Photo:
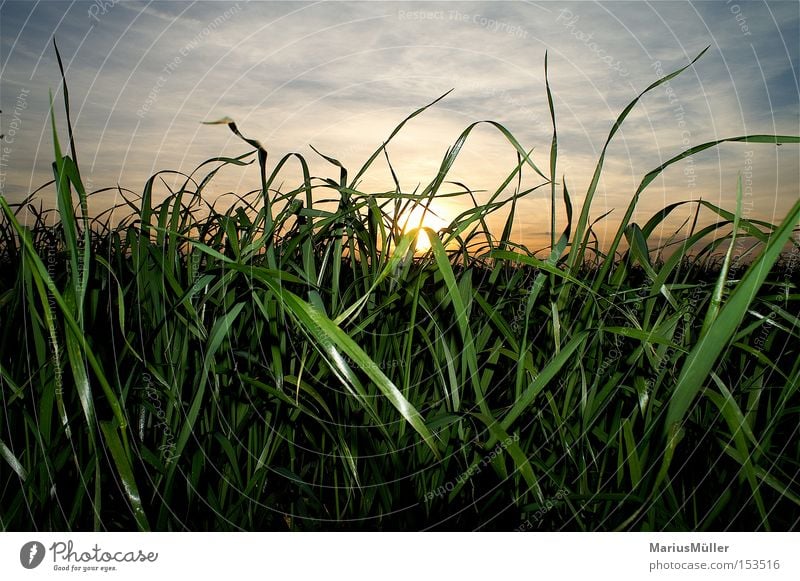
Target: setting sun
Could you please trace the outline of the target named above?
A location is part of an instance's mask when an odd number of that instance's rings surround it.
[[[411,211],[407,211],[400,220],[403,232],[408,232],[415,229],[425,228],[429,228],[436,232],[448,225],[445,215],[439,207],[432,204],[426,210],[424,206],[419,205],[414,207]],[[424,231],[420,230],[415,241],[415,250],[418,252],[424,252],[430,249],[431,245],[428,236]]]

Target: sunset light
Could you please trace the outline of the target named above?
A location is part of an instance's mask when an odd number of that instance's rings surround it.
[[[797,579],[796,541],[779,535],[800,529],[800,17],[800,1],[494,1],[0,0],[0,529],[18,535],[0,542],[0,578],[21,578],[20,569],[60,567],[58,542],[126,552],[135,541],[165,559],[118,571],[117,579],[220,577],[439,578],[492,581],[540,577],[642,579],[651,572],[711,564]],[[149,531],[182,543],[183,554],[146,535],[99,539],[66,536]],[[453,532],[539,532],[541,537],[490,535],[479,545]],[[323,532],[322,541],[258,536],[263,531]],[[725,537],[726,531],[779,533],[765,541]],[[366,532],[411,532],[375,544]],[[603,534],[595,555],[581,548]],[[349,531],[345,546],[326,542]],[[205,542],[184,535],[211,531]]]

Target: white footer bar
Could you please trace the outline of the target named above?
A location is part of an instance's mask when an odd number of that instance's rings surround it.
[[[673,579],[800,580],[800,534],[794,533],[298,533],[0,533],[0,579],[106,579],[114,581],[152,579],[220,579],[234,581],[256,578],[281,580],[414,581],[476,579],[491,581],[523,581],[561,577],[622,580]]]

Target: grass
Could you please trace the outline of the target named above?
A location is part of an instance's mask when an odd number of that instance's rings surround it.
[[[475,125],[468,127],[443,157],[439,173],[426,187],[409,194],[396,183],[386,192],[360,192],[360,178],[375,162],[391,163],[383,144],[354,175],[329,156],[336,178],[311,177],[305,158],[294,153],[270,164],[265,148],[223,120],[251,149],[239,157],[210,159],[163,197],[156,193],[175,172],[155,174],[139,196],[119,188],[122,205],[92,217],[69,122],[69,153],[62,152],[53,117],[55,211],[44,211],[40,190],[14,206],[0,197],[0,467],[0,528],[7,530],[724,530],[794,530],[800,521],[800,385],[797,202],[780,225],[745,219],[739,206],[731,212],[704,201],[672,204],[639,225],[631,221],[640,195],[665,168],[706,149],[734,142],[792,144],[798,136],[744,135],[690,148],[644,176],[608,249],[598,245],[591,207],[609,143],[637,101],[687,67],[653,83],[626,108],[613,126],[581,208],[574,213],[566,179],[558,179],[556,117],[549,82],[546,91],[554,128],[550,156],[544,171],[504,126],[493,124],[520,160],[484,205],[466,187],[446,181],[448,173]],[[539,188],[550,193],[553,239],[542,256],[510,240],[519,201]],[[219,170],[257,163],[261,183],[223,210],[203,197]],[[465,211],[443,230],[402,231],[403,215],[447,196],[460,200]],[[717,221],[675,241],[658,241],[653,234],[670,214],[691,204]],[[294,190],[277,189],[289,165],[299,165],[305,178]],[[748,260],[738,260],[732,250],[740,240],[755,241]],[[486,225],[492,214],[509,212],[500,235]],[[539,186],[522,190],[522,174],[540,177]],[[414,253],[418,233],[431,241],[427,251]],[[409,121],[436,102],[404,119],[386,143]],[[556,213],[567,228],[556,232]]]

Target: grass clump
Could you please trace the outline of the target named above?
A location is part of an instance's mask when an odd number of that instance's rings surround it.
[[[0,528],[7,530],[342,530],[365,529],[626,530],[794,530],[800,518],[798,413],[800,377],[797,251],[798,202],[781,224],[760,223],[701,200],[696,210],[714,213],[718,221],[669,246],[653,239],[659,224],[686,202],[670,205],[641,225],[631,220],[640,195],[665,167],[723,142],[798,143],[797,136],[743,135],[690,148],[644,176],[608,249],[599,246],[590,217],[592,199],[603,169],[605,146],[580,211],[574,212],[565,180],[557,181],[557,135],[550,85],[546,86],[554,133],[547,170],[543,171],[505,127],[493,123],[520,160],[486,203],[477,205],[470,190],[445,180],[475,124],[467,128],[444,156],[437,177],[419,191],[361,192],[359,180],[373,163],[388,157],[383,144],[353,176],[333,157],[337,178],[313,178],[302,155],[288,155],[272,166],[263,147],[223,119],[252,149],[237,158],[211,158],[157,203],[160,173],[150,178],[139,197],[120,189],[121,206],[91,218],[69,126],[70,154],[62,153],[54,123],[56,220],[35,205],[38,193],[16,206],[0,197],[0,395]],[[538,188],[549,190],[552,216],[562,204],[567,226],[539,256],[510,239],[518,202]],[[221,168],[257,163],[262,182],[223,210],[202,198]],[[443,230],[403,231],[401,217],[443,195],[461,199],[465,211]],[[305,178],[294,190],[279,190],[279,177],[288,164],[299,164]],[[737,263],[731,249],[741,236],[757,242],[750,261]],[[606,147],[639,98],[685,69],[654,82],[622,112],[609,135]],[[499,236],[486,226],[491,214],[508,209],[508,217]],[[542,178],[533,189],[521,190],[523,171]],[[417,234],[431,241],[428,250],[414,253]],[[398,125],[388,141],[425,106]]]

